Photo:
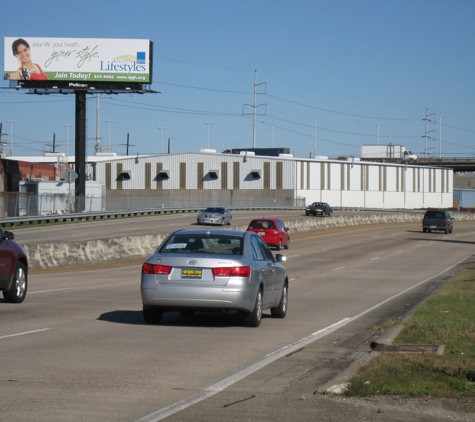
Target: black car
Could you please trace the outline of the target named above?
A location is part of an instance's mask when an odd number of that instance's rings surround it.
[[[318,215],[323,216],[321,217],[327,216],[331,217],[332,213],[333,212],[331,207],[328,203],[320,202],[315,202],[310,205],[307,206],[305,212],[307,216],[310,215],[316,216]]]
[[[447,234],[453,232],[453,218],[448,211],[442,210],[429,210],[426,211],[422,220],[422,224],[423,232],[439,231],[443,231]]]

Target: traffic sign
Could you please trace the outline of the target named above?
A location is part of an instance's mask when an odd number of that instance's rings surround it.
[[[73,169],[69,168],[70,169],[67,169],[63,175],[65,180],[70,184],[73,183],[78,176],[78,175]]]

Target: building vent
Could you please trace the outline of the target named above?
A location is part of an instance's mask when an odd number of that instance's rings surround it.
[[[253,178],[257,179],[261,178],[261,170],[259,169],[253,169],[252,171],[251,169],[251,174]]]
[[[210,178],[214,179],[218,179],[219,175],[219,170],[209,170],[208,175],[209,173]]]
[[[123,181],[124,180],[130,180],[131,178],[131,170],[122,170],[120,175]]]
[[[170,171],[168,170],[160,170],[159,174],[158,175],[160,180],[168,180],[170,177]]]

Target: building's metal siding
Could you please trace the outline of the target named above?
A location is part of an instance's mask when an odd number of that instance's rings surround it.
[[[268,190],[289,190],[294,192],[294,197],[308,198],[313,201],[330,200],[334,206],[354,206],[349,201],[367,206],[380,207],[379,201],[383,198],[385,203],[390,204],[397,203],[403,196],[406,207],[415,208],[426,206],[440,206],[441,196],[446,206],[452,206],[447,199],[452,194],[453,178],[453,171],[449,169],[385,163],[347,162],[332,160],[292,159],[275,157],[245,156],[230,154],[180,153],[138,157],[117,158],[107,162],[98,162],[94,173],[99,181],[105,181],[109,190],[147,190],[149,185],[152,189],[175,190],[225,191]],[[157,176],[160,170],[169,172],[169,179],[163,179]],[[125,179],[119,176],[122,171],[130,171],[131,179]],[[212,170],[218,173],[218,177],[213,177],[208,173]],[[261,177],[252,176],[257,171]]]

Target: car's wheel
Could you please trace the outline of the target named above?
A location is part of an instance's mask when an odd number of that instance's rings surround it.
[[[449,229],[446,228],[444,231],[446,235],[447,234],[449,233]]]
[[[431,229],[427,229],[427,232],[430,233],[431,233]]]
[[[144,319],[147,324],[158,324],[161,322],[163,315],[163,311],[160,310],[155,308],[148,308],[144,306],[143,309],[143,315]]]
[[[288,298],[288,287],[287,283],[284,283],[281,299],[277,307],[273,308],[271,308],[271,314],[273,317],[280,318],[285,318],[287,312]]]
[[[284,249],[289,249],[290,245],[290,237],[289,237],[287,242],[285,246],[284,245]]]
[[[263,289],[259,288],[256,299],[255,304],[254,310],[246,316],[246,321],[250,326],[255,327],[259,327],[261,323],[262,317],[262,290]]]
[[[423,233],[426,233],[427,231],[427,229],[425,228],[423,228]]]
[[[223,217],[221,221],[221,226],[224,226],[225,224],[225,218]]]
[[[279,243],[276,247],[276,250],[280,251],[282,248],[282,239],[280,239]]]
[[[232,223],[232,218],[231,218],[228,223],[229,227]]]
[[[9,290],[7,291],[3,291],[3,295],[6,302],[11,303],[22,303],[26,296],[28,283],[27,280],[27,273],[25,265],[21,262],[18,262],[15,267],[12,277]]]
[[[453,228],[450,228],[449,231],[450,235],[453,231]]]

